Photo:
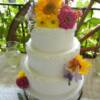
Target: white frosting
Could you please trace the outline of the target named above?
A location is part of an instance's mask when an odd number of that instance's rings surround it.
[[[25,71],[30,83],[30,89],[33,89],[31,90],[38,92],[36,93],[42,94],[46,96],[46,95],[50,96],[61,95],[67,94],[67,95],[73,92],[73,91],[77,91],[78,88],[80,91],[79,87],[82,87],[83,81],[83,77],[82,80],[77,81],[77,82],[74,80],[72,81],[70,87],[68,84],[68,80],[65,78],[61,77],[55,78],[57,77],[49,77],[40,75],[37,73],[36,73],[29,69],[29,67],[27,63],[28,62],[28,58],[27,56],[24,60],[24,65],[23,65],[24,67],[23,68]]]
[[[29,67],[33,70],[34,70],[40,74],[42,75],[51,76],[58,77],[62,76],[63,71],[64,67],[64,64],[66,64],[78,54],[79,54],[80,49],[80,45],[78,40],[76,38],[72,39],[74,40],[74,44],[71,46],[73,46],[72,49],[71,49],[68,51],[56,53],[49,53],[41,52],[35,49],[30,47],[30,42],[28,43],[27,50],[28,57]]]
[[[80,96],[80,92],[82,87],[82,84],[80,84],[78,88],[72,92],[68,94],[58,95],[54,96],[50,96],[37,93],[33,90],[31,89],[27,90],[27,94],[28,92],[30,96],[30,93],[34,99],[35,98],[38,100],[78,100],[79,96]]]
[[[33,48],[36,48],[42,51],[49,52],[57,52],[62,51],[69,50],[71,49],[73,45],[73,41],[75,30],[75,28],[66,30],[67,29],[59,28],[50,29],[46,28],[36,28],[38,29],[33,29],[31,33],[32,40],[32,44],[31,44]]]
[[[27,54],[26,58],[25,56],[21,64],[22,68],[26,73],[27,76],[29,80],[30,86],[29,90],[33,96],[34,95],[37,99],[42,100],[77,100],[79,93],[82,88],[84,80],[83,76],[82,79],[83,80],[78,80],[77,82],[74,80],[72,80],[70,87],[68,84],[68,79],[64,78],[63,75],[64,68],[64,64],[68,64],[68,62],[76,56],[80,51],[80,45],[79,41],[75,38],[74,37],[75,28],[66,30],[64,29],[59,28],[55,29],[39,28],[36,29],[32,30],[31,37],[30,41],[27,43],[27,47],[26,47],[28,56]]]

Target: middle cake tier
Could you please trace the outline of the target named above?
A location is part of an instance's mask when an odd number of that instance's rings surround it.
[[[80,50],[80,45],[79,41],[75,38],[74,39],[74,43],[72,47],[73,48],[68,51],[56,53],[47,53],[36,50],[38,49],[31,48],[31,42],[28,42],[27,47],[28,61],[28,65],[30,69],[35,71],[37,73],[41,75],[51,76],[56,77],[60,77],[60,76],[62,77],[64,69],[64,66],[65,64],[68,65],[69,61],[73,59],[75,56],[79,54]]]

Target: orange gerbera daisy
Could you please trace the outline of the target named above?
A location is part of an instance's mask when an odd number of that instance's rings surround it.
[[[58,13],[58,11],[62,4],[62,0],[38,0],[38,2],[35,7],[35,11],[37,16],[41,16],[41,12],[43,15],[57,15]]]

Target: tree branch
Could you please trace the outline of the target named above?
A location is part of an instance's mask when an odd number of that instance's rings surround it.
[[[92,30],[88,33],[82,38],[81,37],[80,42],[82,42],[91,36],[93,36],[96,31],[100,30],[100,24],[98,25]]]
[[[30,5],[30,2],[28,2],[23,6],[24,7],[20,9],[20,10],[16,15],[12,22],[8,31],[7,39],[5,40],[10,41],[16,41],[16,31],[18,26],[21,21],[21,19],[19,18],[24,17],[28,10]],[[23,19],[22,18],[22,20],[23,20]]]
[[[90,0],[90,3],[84,13],[77,27],[76,34],[80,29],[80,28],[84,21],[89,11],[94,3],[94,0]]]
[[[88,51],[95,51],[100,48],[100,45],[97,45],[97,46],[85,48],[81,48],[81,53]]]

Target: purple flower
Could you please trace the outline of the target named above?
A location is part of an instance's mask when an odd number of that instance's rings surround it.
[[[68,85],[71,85],[71,82],[73,78],[73,74],[71,72],[67,71],[64,72],[64,77],[68,79]]]
[[[73,75],[68,71],[67,70],[64,74],[64,77],[69,79],[70,80],[74,79],[73,78]]]

